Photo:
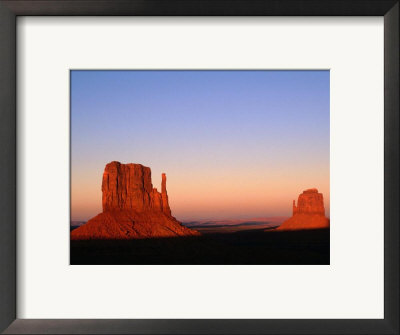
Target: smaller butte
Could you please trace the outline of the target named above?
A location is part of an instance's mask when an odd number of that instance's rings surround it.
[[[278,230],[297,230],[314,229],[329,228],[330,224],[330,220],[325,216],[325,210],[324,205],[323,194],[318,192],[317,188],[312,188],[304,191],[298,196],[297,207],[294,199],[293,202],[293,214],[291,218],[282,223],[283,224],[276,229]]]

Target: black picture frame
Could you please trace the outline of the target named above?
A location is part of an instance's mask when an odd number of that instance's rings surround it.
[[[45,1],[27,0],[1,0],[0,5],[0,330],[7,334],[399,334],[399,120],[399,0],[185,0],[150,0],[144,1],[128,0],[49,0]],[[47,320],[17,319],[16,310],[16,222],[18,214],[16,203],[16,170],[17,166],[16,143],[17,138],[16,117],[16,17],[32,15],[74,16],[79,15],[112,16],[157,16],[161,15],[198,16],[378,16],[384,16],[384,155],[384,319],[274,319],[256,320],[194,319],[171,320],[151,319],[114,320],[99,319],[95,320],[79,319]]]

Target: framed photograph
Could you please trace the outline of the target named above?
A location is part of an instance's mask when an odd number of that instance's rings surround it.
[[[1,173],[0,256],[0,330],[7,334],[256,334],[399,334],[399,1],[148,1],[5,1],[0,2]]]

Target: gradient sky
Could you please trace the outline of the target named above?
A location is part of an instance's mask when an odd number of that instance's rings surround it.
[[[315,187],[323,193],[328,217],[329,210],[329,71],[71,71],[71,220],[86,220],[101,212],[101,183],[104,166],[114,160],[124,163],[138,163],[151,167],[153,186],[160,189],[162,171],[167,174],[167,189],[173,216],[181,220],[247,218],[291,215],[292,203],[304,189]]]

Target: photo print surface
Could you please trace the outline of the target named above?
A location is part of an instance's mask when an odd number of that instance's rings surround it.
[[[133,265],[138,264],[161,265],[286,264],[330,264],[330,194],[329,190],[330,86],[330,71],[301,70],[275,71],[266,70],[70,70],[71,128],[70,264],[75,265],[110,264]]]

